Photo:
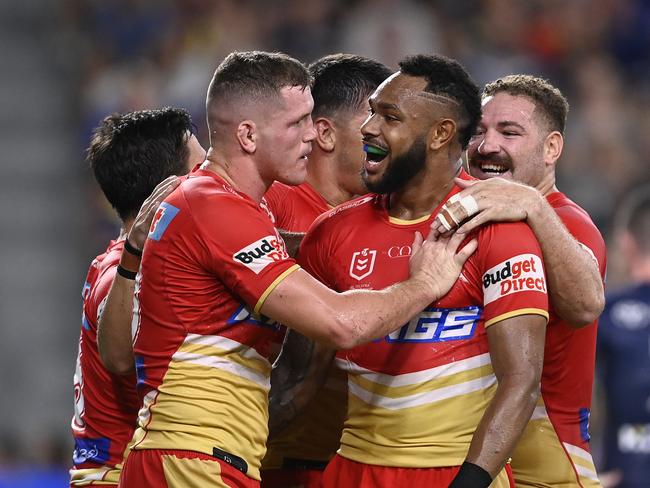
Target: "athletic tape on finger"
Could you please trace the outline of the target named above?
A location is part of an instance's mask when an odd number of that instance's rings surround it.
[[[451,231],[452,227],[451,221],[456,222],[448,208],[444,205],[440,210],[437,216],[436,215],[436,220],[442,224],[446,231]]]
[[[479,210],[478,204],[476,200],[473,196],[470,195],[460,198],[459,203],[465,210],[468,218],[476,214]]]

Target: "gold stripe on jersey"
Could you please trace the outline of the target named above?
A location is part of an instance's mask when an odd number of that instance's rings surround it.
[[[339,453],[344,457],[359,462],[376,465],[402,467],[435,467],[459,465],[463,462],[474,432],[496,389],[496,381],[488,353],[421,371],[394,375],[370,371],[347,360],[338,359],[337,364],[348,371],[349,407]],[[436,408],[436,422],[431,421],[432,408]],[[376,425],[382,425],[381,431],[377,432]]]
[[[431,216],[430,214],[419,218],[411,220],[400,219],[396,217],[393,217],[389,215],[388,218],[389,222],[394,224],[401,225],[412,225],[424,222],[429,219]]]
[[[70,476],[70,486],[86,486],[91,484],[96,485],[114,485],[118,483],[121,471],[121,465],[119,465],[114,468],[108,467],[81,469],[77,469],[73,468],[69,470]]]
[[[535,308],[525,308],[508,312],[497,316],[490,319],[485,322],[484,327],[486,328],[491,325],[498,322],[517,316],[524,315],[540,315],[546,318],[547,323],[549,319],[549,315],[546,310]]]
[[[255,382],[268,390],[270,386],[269,379],[269,361],[258,353],[254,349],[238,342],[219,335],[210,335],[188,334],[183,344],[173,356],[171,361],[184,361],[228,371]]]
[[[228,488],[228,485],[221,479],[221,467],[218,461],[205,460],[196,458],[181,458],[171,455],[163,455],[162,458],[163,469],[167,488],[185,488],[193,486],[197,486],[219,488]]]
[[[254,308],[254,313],[258,314],[264,303],[269,294],[278,286],[280,282],[284,280],[287,276],[300,268],[300,267],[297,263],[286,270],[277,277],[267,288],[262,294],[256,304]]]
[[[366,401],[386,408],[398,409],[425,403],[429,403],[479,389],[495,381],[488,353],[468,360],[457,361],[467,369],[451,368],[445,368],[444,373],[436,375],[431,374],[431,370],[439,370],[440,366],[426,371],[401,375],[397,377],[384,374],[372,373],[373,379],[368,379],[369,374],[351,376],[349,385],[360,398],[369,397]]]
[[[212,455],[214,446],[242,458],[249,464],[247,476],[259,480],[259,465],[265,451],[265,444],[268,433],[268,391],[270,387],[271,364],[251,347],[221,336],[189,334],[172,358],[162,382],[156,391],[149,392],[139,416],[139,427],[134,436],[135,449],[177,449],[194,451]]]

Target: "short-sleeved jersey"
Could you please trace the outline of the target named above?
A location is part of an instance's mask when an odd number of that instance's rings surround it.
[[[290,186],[276,181],[269,188],[264,197],[275,219],[275,224],[278,229],[293,232],[306,232],[315,219],[324,212],[331,208],[319,193],[307,182],[297,186]]]
[[[338,449],[341,431],[346,412],[346,402],[347,398],[345,373],[338,368],[332,368],[323,387],[305,409],[284,431],[268,442],[266,456],[261,464],[264,469],[277,469],[298,464],[302,461],[317,461],[325,464]],[[306,232],[315,219],[330,208],[326,201],[307,182],[297,186],[289,186],[275,181],[265,196],[269,209],[274,215],[277,228],[293,232]]]
[[[596,472],[590,452],[588,427],[594,375],[597,322],[576,330],[564,321],[553,311],[551,302],[551,312],[546,334],[545,353],[541,385],[541,397],[532,417],[512,457],[512,467],[518,486],[557,486],[562,485],[599,486]],[[603,279],[605,275],[606,259],[605,245],[601,235],[586,212],[560,192],[555,192],[547,196],[547,200],[569,231],[581,245],[596,260]]]
[[[71,424],[75,445],[72,468],[70,472],[72,486],[82,486],[90,483],[101,484],[117,484],[126,447],[134,432],[139,403],[135,388],[135,375],[113,375],[104,368],[99,355],[97,344],[97,324],[113,281],[123,246],[123,241],[111,241],[105,252],[94,259],[89,269],[82,291],[83,304],[81,329],[74,381],[75,411]]]
[[[338,454],[353,461],[375,465],[401,467],[442,467],[462,464],[477,426],[496,389],[496,381],[489,355],[486,328],[507,318],[529,314],[547,316],[546,284],[540,248],[530,229],[523,222],[488,225],[478,231],[478,250],[468,259],[459,278],[447,295],[432,304],[403,326],[382,339],[337,354],[337,362],[348,374],[348,412]],[[308,233],[300,249],[299,260],[308,271],[328,286],[339,291],[355,289],[381,289],[408,278],[411,246],[416,230],[426,236],[439,207],[432,215],[413,221],[404,221],[390,217],[387,210],[388,197],[368,195],[333,210],[318,219]],[[445,200],[460,190],[455,186]]]
[[[268,395],[271,365],[268,360],[269,344],[283,334],[282,327],[258,315],[265,298],[281,281],[298,267],[290,257],[267,212],[245,194],[237,192],[214,172],[201,169],[191,175],[160,205],[147,238],[140,272],[136,279],[133,322],[134,346],[138,391],[143,399],[133,449],[180,449],[212,454],[221,450],[243,459],[248,476],[257,480],[268,433]]]
[[[607,405],[607,420],[605,432],[605,447],[604,466],[606,470],[618,469],[623,473],[623,479],[619,487],[626,488],[647,486],[650,479],[650,283],[645,282],[608,295],[605,309],[600,319],[598,335],[598,359]]]

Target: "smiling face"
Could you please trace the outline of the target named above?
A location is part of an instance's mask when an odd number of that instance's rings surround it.
[[[409,76],[398,72],[382,83],[369,99],[371,114],[361,127],[364,144],[369,146],[366,152],[366,159],[362,172],[363,180],[369,190],[378,193],[387,193],[400,190],[419,173],[425,168],[427,149],[426,138],[434,116],[431,112],[431,106],[422,95],[427,82],[422,78]]]
[[[257,145],[256,155],[262,161],[265,175],[270,181],[277,180],[285,184],[294,185],[302,183],[306,177],[307,157],[311,151],[311,141],[315,139],[316,134],[311,118],[311,114],[314,104],[309,87],[302,87],[295,86],[282,88],[280,92],[280,103],[275,102],[264,117],[264,123],[259,129],[260,139]]]
[[[536,187],[543,178],[547,169],[544,158],[544,145],[548,130],[542,116],[536,112],[534,102],[525,96],[513,96],[501,91],[494,95],[483,98],[482,117],[475,134],[471,139],[467,151],[470,175],[480,179],[485,179],[496,176],[524,183]]]

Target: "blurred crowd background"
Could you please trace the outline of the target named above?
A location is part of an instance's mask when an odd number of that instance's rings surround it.
[[[173,105],[187,108],[192,114],[202,142],[206,144],[204,113],[205,90],[215,67],[231,50],[282,50],[308,63],[333,51],[367,55],[395,67],[398,60],[408,53],[440,53],[461,60],[480,85],[511,72],[541,75],[563,90],[571,105],[563,155],[558,165],[559,188],[589,211],[609,243],[609,288],[625,283],[625,271],[619,264],[611,235],[613,211],[626,191],[650,177],[650,2],[643,0],[443,0],[429,1],[407,0],[110,0],[3,0],[0,4],[0,51],[4,65],[0,83],[2,160],[0,184],[0,273],[0,386],[0,466],[68,465],[72,451],[69,427],[73,401],[72,379],[80,321],[80,293],[88,263],[117,232],[117,220],[101,195],[83,158],[92,129],[107,113]]]

